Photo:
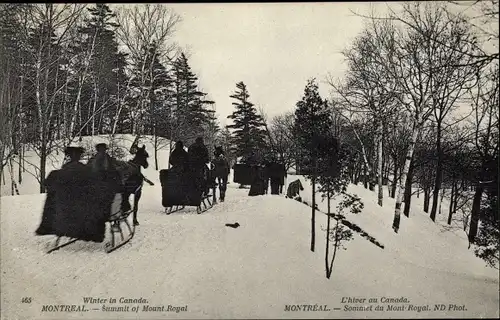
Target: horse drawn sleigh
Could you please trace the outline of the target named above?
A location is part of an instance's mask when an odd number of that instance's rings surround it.
[[[160,170],[160,180],[162,187],[162,204],[165,208],[166,215],[182,210],[187,206],[192,206],[196,207],[196,212],[200,214],[208,210],[214,206],[217,201],[216,196],[216,186],[213,178],[213,171],[208,168],[198,174],[191,171],[182,171],[175,167],[170,169]]]
[[[153,184],[141,174],[140,167],[148,168],[147,160],[148,156],[144,146],[134,151],[135,157],[127,162],[113,160],[104,153],[99,153],[85,165],[79,161],[83,148],[67,148],[65,153],[73,159],[60,169],[52,171],[46,179],[47,195],[40,225],[36,231],[36,235],[54,235],[57,237],[47,254],[78,241],[102,243],[106,237],[106,230],[109,230],[109,238],[105,245],[105,251],[109,254],[129,242],[135,234],[135,227],[139,224],[137,220],[138,203],[141,195],[142,184],[145,179],[149,184]],[[134,193],[134,205],[132,209],[127,198]],[[130,216],[134,217],[132,223],[128,222]],[[63,238],[68,239],[62,242]]]
[[[162,204],[167,215],[183,209],[187,206],[195,206],[198,214],[206,211],[214,206],[217,202],[216,192],[218,187],[220,195],[219,200],[224,202],[229,172],[229,166],[221,147],[216,147],[213,161],[209,161],[208,157],[208,153],[201,139],[197,139],[196,143],[190,147],[189,154],[184,149],[182,142],[177,142],[175,149],[172,154],[170,162],[173,166],[172,168],[160,171],[160,179],[162,187]]]

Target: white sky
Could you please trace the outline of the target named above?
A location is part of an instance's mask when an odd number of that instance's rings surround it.
[[[242,81],[246,84],[250,94],[250,100],[257,108],[262,107],[269,118],[287,111],[294,111],[296,103],[302,96],[307,80],[314,77],[319,85],[322,97],[327,99],[330,88],[325,82],[328,74],[341,79],[346,68],[341,51],[349,46],[362,29],[364,20],[351,12],[367,15],[374,9],[378,16],[385,15],[388,5],[396,9],[401,2],[317,2],[313,3],[180,3],[164,4],[174,10],[183,19],[177,26],[173,39],[187,54],[191,68],[199,78],[199,85],[216,103],[216,111],[221,126],[228,124],[227,116],[234,111],[233,100],[229,96],[236,90],[236,83]],[[465,12],[471,10],[468,3],[464,2],[464,6],[456,6],[455,10]]]
[[[221,126],[227,124],[226,118],[235,108],[231,105],[232,99],[228,97],[236,88],[236,83],[242,81],[247,85],[250,95],[250,99],[257,107],[262,106],[269,117],[294,109],[297,101],[301,98],[307,79],[314,77],[319,81],[321,95],[326,99],[329,89],[325,81],[328,73],[340,78],[345,68],[340,51],[347,47],[351,40],[362,30],[362,19],[353,15],[351,11],[367,14],[372,3],[366,2],[342,3],[278,3],[168,4],[182,19],[173,38],[181,47],[188,50],[191,69],[199,76],[200,85],[216,103],[216,109]]]

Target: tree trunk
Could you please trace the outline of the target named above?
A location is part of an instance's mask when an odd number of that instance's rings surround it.
[[[469,240],[470,243],[474,243],[478,231],[478,227],[480,215],[480,207],[483,191],[484,191],[482,186],[478,183],[474,196],[473,201],[471,214],[469,232],[468,236]]]
[[[17,158],[19,159],[18,164],[18,181],[20,185],[22,183],[23,163],[24,158],[23,153],[24,146],[23,131],[23,122],[21,117],[19,115],[19,127],[20,131],[19,134],[20,136],[18,152],[19,157]],[[19,108],[20,113],[22,112],[23,98],[24,77],[22,76],[21,75],[20,92],[20,99]]]
[[[19,156],[18,157],[18,181],[20,185],[22,182],[22,171],[23,153],[23,149],[22,145],[21,145],[18,152]]]
[[[314,170],[312,180],[312,206],[311,227],[311,251],[314,252],[315,246],[315,221],[316,201],[315,197],[316,185],[316,184],[317,162],[315,158],[314,161]]]
[[[12,156],[9,160],[9,171],[11,179],[11,195],[13,196],[15,195],[19,195],[19,191],[16,183],[16,179],[14,177],[14,170],[12,162]]]
[[[393,159],[393,166],[394,164],[393,173],[393,180],[391,186],[390,198],[395,198],[397,186],[397,175],[399,170],[396,156],[394,156]]]
[[[40,193],[45,193],[46,190],[45,185],[46,166],[47,152],[47,148],[46,141],[41,141],[40,160]]]
[[[330,214],[330,193],[328,189],[327,196],[327,214],[328,212],[327,219],[326,242],[325,257],[325,261],[326,277],[328,278],[330,277],[329,260],[329,254],[330,238],[329,240],[330,234],[331,217]]]
[[[455,187],[455,192],[453,202],[453,213],[456,213],[457,209],[458,202],[459,198],[459,191],[462,190],[463,190],[464,184],[464,179],[463,181],[462,179],[461,184],[459,188],[458,183]]]
[[[435,222],[436,215],[439,199],[439,194],[441,187],[442,183],[443,167],[443,162],[442,158],[443,158],[441,142],[441,125],[438,120],[437,127],[437,137],[436,144],[437,158],[436,173],[433,194],[433,201],[431,210],[430,214],[430,218]]]
[[[97,85],[95,81],[94,82],[94,99],[92,109],[92,113],[90,116],[92,117],[91,126],[91,136],[97,135],[96,134],[96,118],[95,120],[96,115],[97,103],[98,98]]]
[[[333,269],[333,265],[339,245],[339,237],[337,233],[339,229],[340,218],[336,220],[335,229],[335,234],[334,249],[333,254],[330,265],[330,271],[327,278],[329,279],[331,275]]]
[[[69,132],[68,139],[74,135],[75,133],[75,128],[77,119],[77,115],[79,115],[79,119],[80,129],[82,121],[81,116],[81,109],[80,105],[81,97],[81,93],[84,81],[83,76],[79,76],[79,84],[77,94],[73,108],[70,122],[69,127]]]
[[[357,139],[360,144],[362,153],[362,157],[364,164],[364,173],[365,177],[364,178],[365,182],[364,183],[365,188],[368,188],[368,181],[365,181],[368,179],[367,176],[368,174],[371,178],[372,172],[373,171],[370,167],[368,161],[368,159],[364,145],[360,137],[355,129],[353,131]]]
[[[383,169],[382,171],[383,165],[383,128],[382,123],[379,124],[378,145],[378,153],[377,151],[378,164],[377,168],[378,174],[378,205],[382,207],[383,205]]]
[[[406,217],[409,217],[410,210],[411,206],[412,190],[412,186],[414,170],[414,161],[411,161],[406,183],[405,187],[404,204],[405,202],[404,208],[404,212],[403,212]]]
[[[393,224],[393,230],[397,233],[399,229],[401,212],[401,204],[402,204],[407,177],[416,143],[419,134],[420,126],[417,120],[414,125],[413,130],[404,165],[399,186],[398,194],[396,200],[395,206],[395,210]]]
[[[439,209],[438,213],[441,214],[442,212],[442,205],[445,193],[445,189],[443,187],[441,190],[441,198],[439,204]]]
[[[429,187],[425,187],[423,191],[424,191],[424,212],[428,213],[429,212],[430,194],[430,189]]]
[[[455,175],[452,175],[451,191],[450,196],[449,210],[449,214],[447,222],[448,225],[451,225],[453,210],[453,208],[455,200],[455,196],[456,184]]]
[[[363,176],[363,180],[364,188],[367,189],[368,189],[368,180],[369,178],[367,172],[367,166],[365,162],[363,173],[364,174]]]
[[[159,168],[158,163],[158,143],[159,145],[158,139],[156,127],[156,123],[154,126],[154,153],[155,165],[155,169],[157,172]]]

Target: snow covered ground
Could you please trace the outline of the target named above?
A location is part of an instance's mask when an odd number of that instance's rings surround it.
[[[352,184],[348,190],[359,195],[365,204],[363,212],[346,216],[385,246],[383,250],[357,234],[337,256],[331,280],[325,277],[324,257],[326,216],[317,214],[316,252],[310,252],[310,208],[296,201],[273,195],[248,197],[248,189],[238,189],[236,184],[230,183],[226,201],[198,216],[193,207],[167,216],[163,214],[159,176],[153,167],[144,173],[156,186],[144,185],[139,214],[140,226],[131,242],[113,253],[105,254],[102,244],[78,242],[47,255],[46,247],[53,237],[38,237],[33,234],[40,221],[45,195],[29,194],[0,197],[1,257],[1,319],[135,319],[196,318],[427,318],[499,317],[499,271],[489,268],[467,248],[467,240],[460,232],[443,228],[441,222],[431,223],[416,201],[410,218],[402,217],[400,233],[396,234],[391,230],[393,203],[386,197],[383,209],[376,205],[376,193]],[[51,305],[85,305],[85,312],[51,312]],[[301,194],[306,201],[312,196],[304,178],[295,176],[288,176],[288,182],[301,178],[306,188]],[[85,297],[108,299],[94,304],[84,302]],[[304,305],[313,305],[305,309],[328,309],[324,311],[296,311]],[[120,307],[129,311],[103,311],[103,307]],[[238,222],[241,226],[236,229],[225,227],[226,223]],[[347,302],[347,296],[366,300],[357,303]],[[162,153],[160,170],[166,166],[166,153]],[[407,299],[404,303],[388,302],[389,298]],[[119,298],[144,300],[125,304]],[[357,311],[352,307],[371,307],[371,311]],[[147,304],[153,311],[142,311]],[[326,208],[325,203],[319,203],[320,209]],[[109,298],[116,298],[116,303],[110,303]]]

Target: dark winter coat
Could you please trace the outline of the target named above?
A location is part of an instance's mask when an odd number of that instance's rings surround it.
[[[229,164],[226,158],[223,154],[218,154],[213,161],[214,167],[215,165],[214,172],[215,176],[220,177],[226,176],[229,175],[230,169]]]
[[[266,181],[265,176],[266,176],[264,167],[257,166],[256,168],[255,166],[255,173],[251,187],[248,195],[251,196],[263,195],[265,192],[265,185]]]
[[[188,154],[190,166],[193,168],[199,169],[209,162],[209,156],[207,147],[204,144],[200,143],[195,143],[189,147]]]
[[[187,167],[189,164],[188,152],[183,149],[185,148],[175,148],[171,155],[170,156],[170,163],[173,167],[182,168],[183,170],[187,169]]]
[[[85,166],[86,165],[78,161],[71,161],[73,162],[68,162],[63,165],[62,168],[63,169],[71,169],[69,170],[78,169],[83,169]]]

